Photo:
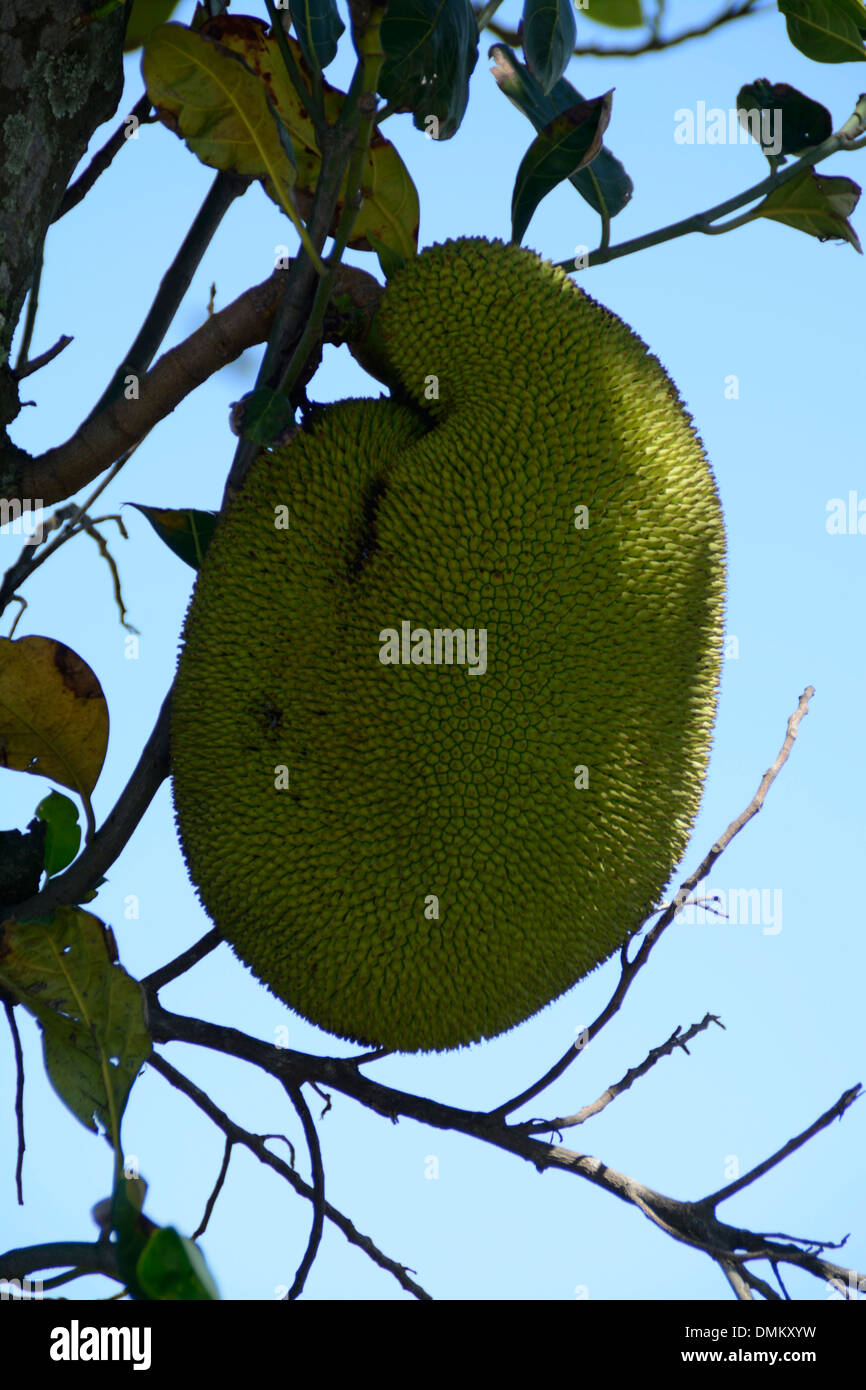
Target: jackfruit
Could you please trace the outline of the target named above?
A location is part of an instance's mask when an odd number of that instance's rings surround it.
[[[529,250],[464,238],[428,248],[392,277],[376,318],[374,334],[400,388],[394,398],[331,403],[285,448],[260,453],[205,556],[185,626],[173,711],[174,796],[181,843],[203,904],[242,960],[293,1010],[342,1038],[401,1051],[449,1049],[498,1034],[537,1012],[621,947],[654,907],[687,843],[708,760],[720,668],[724,579],[724,530],[715,483],[689,416],[666,372],[629,327]]]

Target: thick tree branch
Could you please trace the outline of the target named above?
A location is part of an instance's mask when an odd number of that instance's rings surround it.
[[[93,480],[177,407],[193,390],[244,351],[268,340],[286,271],[275,271],[266,281],[245,291],[224,309],[213,314],[184,341],[164,354],[140,381],[138,400],[121,398],[81,426],[69,440],[35,457],[9,443],[0,447],[0,473],[9,479],[5,492],[0,489],[0,499],[28,506],[38,499],[46,506],[62,501]],[[359,361],[364,364],[363,334],[383,290],[374,277],[355,267],[340,266],[336,275],[332,303],[337,296],[347,296],[353,307],[345,316],[335,311],[325,322],[327,341],[348,342]],[[357,333],[359,341],[349,341]]]
[[[188,290],[194,275],[228,209],[237,198],[246,192],[252,179],[221,171],[217,173],[202,204],[161,283],[150,309],[135,340],[114,374],[107,388],[87,418],[86,424],[123,395],[125,381],[131,375],[139,378],[150,366]]]
[[[37,1246],[14,1249],[0,1254],[0,1281],[22,1280],[35,1271],[56,1268],[76,1268],[81,1274],[100,1273],[120,1281],[117,1263],[116,1248],[106,1240],[92,1242],[60,1241]]]

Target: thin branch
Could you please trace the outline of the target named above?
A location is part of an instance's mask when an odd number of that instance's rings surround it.
[[[769,12],[755,9],[759,0],[746,0],[740,5],[732,4],[714,18],[701,25],[680,32],[665,39],[655,33],[635,47],[588,45],[577,45],[573,51],[575,56],[630,58],[661,51],[709,34],[726,24],[754,14]],[[498,39],[512,46],[518,46],[521,41],[519,32],[511,28],[488,22],[487,26]],[[480,7],[476,6],[480,30]]]
[[[21,1280],[36,1270],[72,1267],[81,1274],[100,1273],[117,1280],[121,1278],[117,1266],[117,1248],[103,1238],[95,1242],[60,1241],[29,1247],[13,1249],[0,1254],[0,1281]]]
[[[215,928],[201,938],[192,946],[162,967],[143,978],[140,982],[144,988],[156,992],[168,983],[184,973],[222,943],[223,939]]]
[[[151,109],[150,100],[146,92],[133,107],[122,123],[105,144],[94,156],[86,170],[67,188],[53,221],[59,220],[82,200],[100,176],[109,166],[118,152],[126,143],[131,134],[129,123],[133,117],[138,124],[146,123]]]
[[[241,1127],[216,1105],[206,1093],[159,1054],[153,1053],[147,1062],[173,1086],[191,1099],[231,1141],[240,1144],[250,1150],[262,1163],[271,1168],[286,1180],[298,1194],[312,1201],[315,1191],[287,1163],[268,1150],[265,1140],[268,1136],[255,1135]],[[329,1202],[325,1202],[325,1215],[344,1235],[349,1242],[365,1252],[377,1265],[392,1274],[404,1289],[419,1300],[428,1301],[432,1297],[410,1277],[406,1267],[385,1255],[368,1236],[361,1234],[347,1217]]]
[[[775,1153],[744,1175],[705,1199],[705,1203],[713,1208],[756,1180],[801,1147],[816,1134],[826,1127],[835,1119],[840,1119],[846,1111],[862,1095],[862,1086],[859,1083],[842,1094],[836,1102],[808,1128],[793,1138]]]
[[[320,131],[321,163],[307,226],[310,242],[318,254],[332,228],[336,211],[346,183],[346,209],[351,200],[350,169],[354,168],[359,132],[365,131],[368,143],[375,116],[375,86],[384,56],[379,33],[386,7],[372,2],[366,14],[364,28],[352,28],[358,57],[351,83],[336,124]],[[303,336],[306,352],[313,337],[309,329],[311,317],[328,298],[322,289],[319,274],[304,245],[287,275],[254,388],[280,389],[290,396],[307,363],[297,350]],[[240,487],[260,447],[250,438],[240,437],[225,486],[222,505],[226,505]],[[334,271],[338,253],[330,258],[329,273]]]
[[[22,337],[16,361],[15,374],[19,373],[27,362],[34,329],[44,260],[44,238],[34,268],[27,301],[27,307]]]
[[[307,1247],[287,1296],[287,1301],[294,1301],[300,1296],[321,1243],[325,1214],[325,1178],[320,1145],[314,1123],[300,1086],[286,1085],[286,1089],[301,1121],[309,1151],[313,1181],[313,1221]]]
[[[740,1270],[734,1262],[729,1259],[721,1259],[717,1261],[729,1282],[738,1300],[745,1301],[752,1301],[752,1297],[749,1284],[747,1272]]]
[[[56,529],[59,534],[42,549],[28,544],[23,547],[18,559],[5,574],[0,585],[0,615],[12,599],[19,597],[15,591],[23,583],[58,549],[72,539],[84,528],[82,522],[93,503],[119,472],[139,446],[135,445],[121,456],[90,495],[81,504],[60,508],[42,526],[43,536],[39,546],[44,544],[45,536]]]
[[[314,1081],[335,1089],[393,1121],[402,1115],[433,1127],[470,1135],[533,1164],[539,1172],[553,1168],[589,1181],[636,1208],[669,1236],[720,1261],[732,1261],[741,1267],[746,1261],[767,1260],[796,1265],[823,1279],[854,1280],[863,1277],[791,1245],[780,1245],[762,1234],[726,1224],[716,1216],[712,1197],[696,1202],[669,1197],[612,1168],[603,1160],[541,1141],[499,1117],[471,1111],[386,1086],[363,1075],[350,1059],[318,1057],[272,1046],[235,1029],[170,1013],[149,995],[148,1006],[152,1037],[156,1043],[181,1042],[202,1046],[251,1063],[279,1079],[285,1087]],[[164,1070],[164,1059],[154,1056],[153,1064]],[[304,1185],[306,1195],[312,1196],[312,1189]],[[205,1097],[202,1108],[212,1105]],[[297,1174],[290,1179],[297,1188]]]
[[[164,277],[138,334],[99,400],[85,421],[84,426],[103,412],[110,405],[123,399],[125,381],[131,375],[139,378],[150,366],[186,294],[203,257],[226,213],[236,198],[245,193],[252,179],[222,171],[217,173],[201,206]]]
[[[583,266],[594,267],[692,233],[713,234],[731,230],[758,215],[757,210],[752,208],[747,217],[738,218],[718,227],[711,225],[720,219],[773,192],[806,170],[814,167],[839,151],[849,152],[858,148],[857,139],[866,129],[866,93],[858,99],[853,114],[838,131],[813,148],[782,172],[774,171],[758,183],[709,209],[677,221],[665,227],[610,247],[601,246],[581,259]],[[573,271],[576,265],[573,257],[555,264],[562,269]]]
[[[18,1205],[23,1205],[23,1163],[26,1146],[23,1114],[24,1062],[20,1037],[14,1012],[14,1003],[9,999],[4,997],[3,1002],[13,1044],[16,1072],[16,1089],[14,1109],[16,1120],[18,1145],[15,1178]]]
[[[225,1142],[223,1160],[214,1187],[209,1195],[201,1222],[190,1238],[196,1242],[205,1232],[217,1200],[223,1186],[228,1173],[232,1149],[234,1141],[227,1137]]]
[[[31,359],[16,367],[13,374],[19,381],[33,374],[46,365],[62,352],[73,340],[72,336],[63,334],[53,346],[35,358]]]
[[[286,32],[272,0],[265,0],[266,7],[271,24],[271,31],[276,40],[288,76],[303,109],[309,109],[315,130],[318,136],[326,124],[321,82],[314,84],[311,77],[310,87],[305,83],[301,69],[296,61],[287,41]]]
[[[573,1115],[554,1119],[533,1121],[517,1126],[526,1133],[537,1134],[558,1131],[584,1123],[605,1108],[615,1099],[633,1085],[641,1077],[649,1072],[654,1065],[664,1057],[671,1055],[677,1047],[688,1053],[687,1043],[713,1023],[725,1028],[718,1017],[707,1013],[701,1021],[692,1025],[684,1034],[679,1025],[664,1044],[650,1050],[648,1056],[637,1066],[628,1070],[623,1078],[609,1087],[593,1102],[584,1106]]]
[[[710,869],[743,827],[762,807],[767,794],[789,756],[801,722],[807,711],[815,689],[809,685],[800,697],[797,708],[789,718],[785,738],[776,759],[764,775],[755,796],[743,812],[731,822],[723,834],[714,844],[697,869],[683,881],[674,898],[664,910],[655,925],[645,935],[634,960],[628,960],[628,941],[621,950],[621,976],[610,999],[596,1019],[581,1035],[577,1044],[572,1044],[563,1056],[536,1082],[518,1095],[490,1112],[491,1119],[506,1116],[542,1092],[570,1066],[581,1049],[593,1039],[619,1010],[636,975],[646,962],[653,947],[663,932],[679,912],[698,883],[707,876]]]

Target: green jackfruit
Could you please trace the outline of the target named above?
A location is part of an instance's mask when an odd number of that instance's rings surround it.
[[[187,619],[174,700],[174,790],[179,831],[193,880],[218,929],[277,996],[311,1021],[345,1038],[405,1051],[450,1048],[499,1033],[534,1014],[617,950],[653,908],[688,841],[708,758],[720,667],[725,537],[715,485],[698,438],[669,377],[630,328],[528,250],[471,239],[432,246],[392,278],[376,319],[376,338],[403,390],[396,398],[330,404],[286,449],[260,454],[207,552]]]

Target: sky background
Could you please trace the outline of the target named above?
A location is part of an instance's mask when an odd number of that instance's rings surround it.
[[[685,237],[583,273],[579,283],[633,326],[669,370],[696,421],[719,484],[729,541],[726,632],[739,649],[725,664],[712,760],[682,879],[751,798],[806,684],[817,690],[792,756],[763,809],[715,867],[708,888],[781,891],[781,930],[718,920],[669,927],[621,1013],[530,1113],[567,1114],[593,1099],[672,1033],[712,1012],[724,1021],[666,1060],[589,1124],[565,1134],[565,1144],[672,1196],[693,1200],[728,1183],[802,1131],[862,1077],[865,650],[863,612],[866,535],[828,535],[827,503],[865,490],[860,387],[864,263],[851,246],[819,241],[766,220],[719,237]],[[337,1094],[320,1128],[329,1198],[438,1299],[718,1299],[732,1295],[709,1258],[673,1241],[633,1209],[585,1181],[547,1172],[461,1136],[389,1122]],[[68,438],[93,405],[137,332],[160,280],[214,178],[171,132],[155,124],[128,143],[85,200],[49,232],[33,354],[70,332],[74,344],[26,383],[27,408],[12,427],[15,441],[35,453]],[[794,50],[774,7],[665,53],[629,60],[574,59],[567,75],[586,97],[615,88],[607,143],[633,176],[635,197],[612,226],[617,243],[713,205],[764,177],[767,165],[756,145],[682,145],[673,139],[679,108],[735,106],[739,86],[759,76],[792,84],[829,107],[838,128],[863,89],[863,68],[816,64]],[[107,567],[87,536],[66,546],[26,584],[27,609],[15,633],[60,637],[94,667],[109,702],[109,754],[93,800],[102,821],[128,778],[175,672],[178,637],[195,576],[127,506],[128,542],[106,525],[131,622],[141,631],[139,659],[129,661]],[[66,1111],[44,1077],[37,1025],[18,1011],[26,1058],[24,1208],[15,1206],[12,1045],[0,1028],[0,1249],[58,1239],[94,1239],[90,1208],[111,1190],[111,1151]],[[428,140],[402,115],[385,123],[421,193],[421,246],[462,234],[507,238],[513,176],[534,132],[489,76],[484,40],[463,127],[450,143]],[[614,959],[523,1026],[493,1041],[451,1054],[390,1057],[368,1069],[381,1082],[470,1108],[490,1108],[538,1078],[603,1006],[618,977]],[[850,1244],[838,1262],[866,1267],[863,1173],[866,1107],[863,1103],[719,1211],[731,1223]],[[114,928],[125,969],[139,977],[177,955],[209,929],[178,848],[166,782],[91,908]],[[130,503],[217,508],[236,442],[227,425],[229,405],[254,384],[259,349],[211,378],[154,431],[97,504],[101,515]],[[239,1148],[202,1244],[223,1298],[275,1299],[290,1285],[309,1233],[311,1206]],[[147,1213],[189,1235],[196,1227],[222,1162],[223,1136],[154,1070],[143,1071],[124,1117],[124,1143],[149,1183]],[[354,1051],[288,1012],[223,946],[161,993],[165,1006],[271,1039],[287,1025],[290,1047],[335,1056]],[[276,245],[295,242],[289,225],[257,185],[229,209],[163,347],[179,342],[203,321],[212,281],[218,309],[271,272]],[[276,1082],[229,1059],[173,1044],[165,1054],[249,1130],[289,1134],[308,1173],[298,1122]],[[329,1226],[303,1296],[335,1300],[408,1298],[396,1282]],[[542,202],[524,242],[555,261],[598,241],[598,219],[568,184]],[[321,401],[380,392],[343,349],[328,348],[309,395]],[[49,783],[3,773],[3,825],[24,828]],[[118,115],[92,139],[96,149],[143,92],[138,57],[132,54]],[[716,12],[718,6],[671,0],[671,30]],[[822,170],[864,181],[866,151],[832,158]],[[825,1300],[831,1291],[812,1278],[786,1273],[791,1296]],[[578,13],[579,42],[636,38],[598,27]],[[353,56],[346,36],[328,80],[344,86]],[[21,539],[0,536],[0,569],[17,555]],[[95,1277],[76,1285],[80,1297],[102,1296],[109,1286]],[[140,900],[138,920],[123,915],[129,894]],[[379,275],[374,256],[347,258]],[[725,398],[730,375],[739,379],[739,398]],[[518,6],[506,3],[502,20],[516,23]],[[866,213],[851,219],[864,238]]]

